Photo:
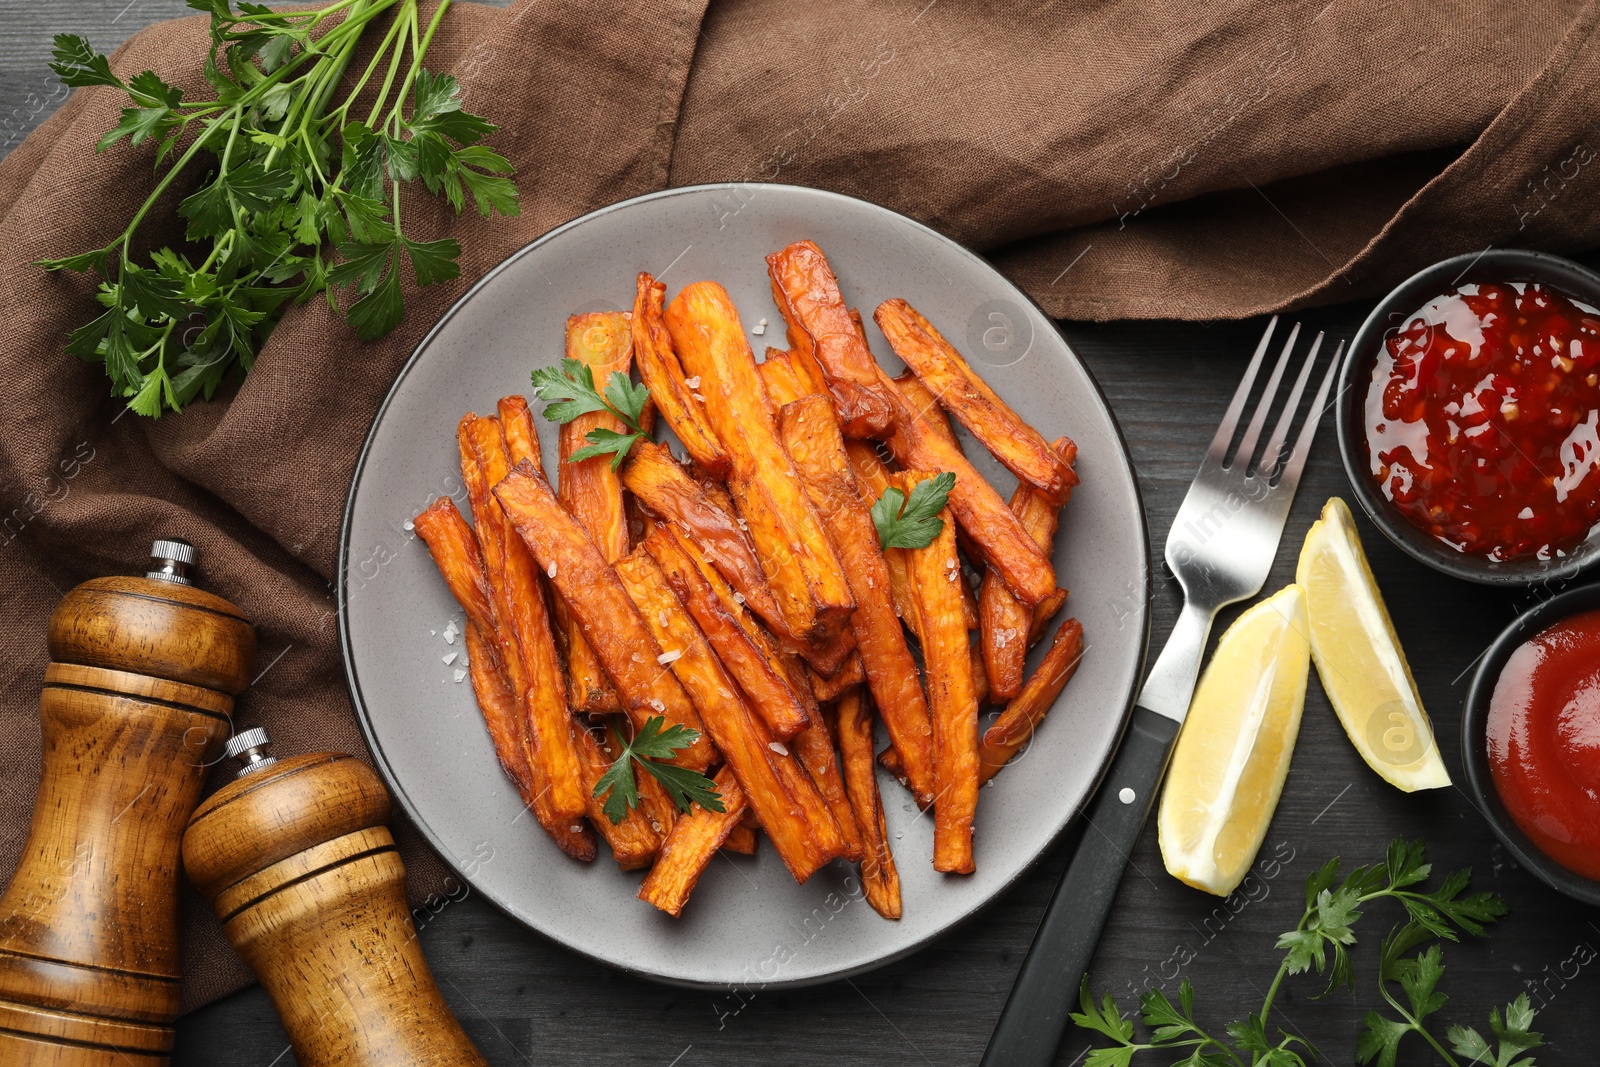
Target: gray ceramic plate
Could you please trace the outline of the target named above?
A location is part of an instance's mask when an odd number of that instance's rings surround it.
[[[947,238],[889,210],[840,195],[783,185],[727,185],[676,189],[612,205],[555,230],[515,254],[476,285],[422,342],[378,414],[356,470],[346,517],[339,570],[342,638],[352,695],[376,761],[402,806],[442,856],[475,888],[513,917],[575,951],[629,972],[687,986],[798,985],[847,976],[898,958],[924,945],[993,899],[1043,853],[1086,801],[1119,737],[1147,642],[1147,535],[1133,470],[1115,422],[1091,377],[1046,316],[985,262]],[[673,920],[634,898],[642,875],[622,872],[605,856],[586,866],[564,857],[534,823],[496,763],[467,679],[461,681],[446,634],[460,614],[407,520],[440,494],[461,494],[453,432],[464,411],[492,412],[496,397],[529,389],[529,370],[561,356],[564,319],[575,312],[630,307],[636,271],[650,269],[670,288],[710,277],[728,287],[740,310],[756,350],[785,343],[765,272],[764,254],[807,236],[826,249],[847,299],[868,313],[869,340],[887,368],[901,369],[869,315],[889,296],[905,297],[966,353],[994,388],[1048,438],[1067,432],[1078,443],[1081,483],[1065,512],[1056,557],[1059,579],[1087,633],[1084,662],[1027,752],[982,791],[975,831],[977,874],[940,876],[930,868],[931,826],[892,779],[880,774],[889,831],[902,879],[904,919],[886,922],[863,901],[853,871],[836,863],[798,887],[766,844],[755,858],[718,856],[705,872],[682,919]],[[968,437],[965,450],[1004,495],[1015,480]],[[556,454],[554,425],[540,425],[546,455]]]

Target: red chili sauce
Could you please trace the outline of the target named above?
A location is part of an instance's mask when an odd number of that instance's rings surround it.
[[[1365,426],[1370,471],[1382,494],[1417,528],[1461,552],[1498,561],[1559,558],[1583,541],[1600,516],[1600,312],[1537,282],[1465,284],[1428,302],[1399,329],[1385,336],[1366,395]]]
[[[1491,699],[1487,724],[1488,756],[1495,788],[1515,823],[1542,852],[1573,872],[1600,881],[1600,610],[1581,613],[1548,627],[1514,651],[1500,674]]]

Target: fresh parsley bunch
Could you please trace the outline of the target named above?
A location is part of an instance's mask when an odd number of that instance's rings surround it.
[[[612,727],[609,734],[621,753],[595,784],[592,796],[603,799],[602,810],[614,825],[622,822],[630,809],[638,807],[639,797],[633,766],[635,762],[663,786],[679,811],[688,813],[692,802],[716,813],[725,810],[713,781],[698,772],[658,761],[670,760],[677,750],[693,745],[700,738],[697,731],[678,724],[664,729],[665,717],[655,716],[648,719],[630,742]]]
[[[422,60],[451,0],[441,0],[424,28],[417,0],[338,0],[318,10],[279,12],[245,1],[235,13],[229,0],[188,0],[211,17],[211,38],[203,69],[216,98],[192,101],[149,70],[123,82],[82,36],[57,35],[52,67],[69,87],[108,86],[127,92],[130,105],[96,148],[154,141],[158,182],[122,232],[106,246],[39,264],[50,270],[97,271],[102,315],[72,333],[66,351],[105,366],[113,391],[140,414],[155,417],[212,394],[232,367],[246,373],[286,304],[322,294],[339,309],[338,289],[354,291],[344,313],[357,336],[369,340],[391,331],[403,317],[402,260],[419,286],[456,278],[460,246],[451,238],[421,242],[406,235],[401,216],[401,190],[417,180],[460,212],[469,194],[481,214],[519,214],[509,161],[478,142],[498,127],[462,110],[456,80],[424,70]],[[181,176],[203,166],[206,178],[177,208],[187,223],[183,247],[158,249],[140,263],[135,236],[157,201]],[[370,25],[391,15],[366,66],[349,82],[345,77]],[[363,111],[356,102],[371,85],[375,87]]]
[[[1506,914],[1505,904],[1491,892],[1467,893],[1471,870],[1454,871],[1434,890],[1422,886],[1432,873],[1421,842],[1393,841],[1383,864],[1357,868],[1340,880],[1340,860],[1334,857],[1307,881],[1304,912],[1296,928],[1281,935],[1276,945],[1287,952],[1258,1012],[1225,1025],[1226,1040],[1203,1029],[1195,1019],[1193,987],[1187,978],[1181,983],[1177,1006],[1159,989],[1147,990],[1140,999],[1141,1018],[1151,1031],[1148,1042],[1134,1041],[1134,1022],[1123,1015],[1109,992],[1097,1006],[1086,978],[1080,993],[1080,1011],[1070,1016],[1077,1025],[1111,1039],[1112,1046],[1092,1049],[1084,1067],[1128,1067],[1137,1052],[1153,1051],[1182,1056],[1169,1062],[1178,1067],[1302,1067],[1318,1053],[1306,1040],[1267,1024],[1270,1010],[1285,977],[1310,971],[1328,975],[1323,997],[1342,987],[1355,988],[1348,947],[1357,941],[1353,927],[1368,905],[1386,899],[1402,905],[1407,920],[1390,931],[1380,949],[1378,990],[1388,1009],[1368,1011],[1355,1053],[1358,1063],[1396,1067],[1401,1041],[1414,1033],[1449,1067],[1535,1067],[1535,1058],[1521,1054],[1542,1045],[1541,1035],[1531,1030],[1534,1014],[1525,995],[1489,1015],[1493,1044],[1473,1028],[1453,1024],[1445,1033],[1449,1051],[1423,1023],[1445,1005],[1447,997],[1436,989],[1445,968],[1438,940],[1458,941],[1458,931],[1482,936],[1486,924]]]

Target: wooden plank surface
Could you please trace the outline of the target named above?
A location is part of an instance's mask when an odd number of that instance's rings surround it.
[[[665,987],[623,977],[548,943],[470,895],[443,905],[419,935],[444,994],[491,1063],[711,1067],[976,1063],[1074,838],[1071,833],[1018,885],[966,926],[907,960],[851,980],[808,989],[720,995]],[[1527,989],[1543,1007],[1538,1024],[1553,1046],[1538,1055],[1541,1066],[1588,1062],[1582,1048],[1600,1032],[1592,1006],[1600,985],[1592,962],[1600,936],[1595,914],[1541,887],[1508,858],[1458,789],[1405,797],[1362,766],[1313,680],[1293,769],[1261,856],[1271,864],[1226,903],[1185,888],[1163,873],[1152,827],[1137,849],[1093,969],[1094,984],[1131,1000],[1138,989],[1193,979],[1201,1018],[1216,1026],[1258,1007],[1281,956],[1273,941],[1300,916],[1302,881],[1332,854],[1354,863],[1378,860],[1393,834],[1425,837],[1437,868],[1474,867],[1478,885],[1502,892],[1514,909],[1486,941],[1446,947],[1445,1018],[1485,1028],[1488,1010]],[[1152,530],[1163,537],[1262,325],[1257,322],[1209,325],[1159,323],[1064,327],[1110,399],[1131,447]],[[1471,665],[1493,636],[1531,599],[1452,582],[1406,559],[1359,516],[1358,523],[1454,776],[1461,779],[1457,727]],[[142,25],[186,11],[180,0],[0,0],[0,152],[12,147],[65,96],[44,64],[53,32],[81,32],[106,49]],[[174,1065],[287,1065],[294,1059],[265,994],[254,987],[182,1019]],[[1350,1063],[1362,1013],[1380,1003],[1374,988],[1376,943],[1398,916],[1381,908],[1358,927],[1357,992],[1314,1002],[1315,979],[1289,979],[1277,1001],[1276,1022],[1318,1044],[1329,1063]],[[1329,424],[1324,426],[1266,590],[1291,580],[1298,543],[1328,495],[1348,493]],[[1306,325],[1348,338],[1371,305],[1361,303],[1305,314]],[[1159,648],[1180,605],[1174,584],[1157,579],[1151,639]],[[1088,1041],[1073,1033],[1063,1047],[1059,1064],[1082,1064]],[[1404,1064],[1433,1063],[1413,1046]]]

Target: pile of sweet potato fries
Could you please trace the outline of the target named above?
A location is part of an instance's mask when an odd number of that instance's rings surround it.
[[[636,431],[663,420],[688,454],[685,462],[647,436],[633,441],[614,464],[608,455],[569,461],[595,430],[628,431],[613,408],[583,412],[560,426],[556,487],[547,482],[529,403],[520,395],[500,399],[496,416],[465,415],[457,439],[472,524],[443,496],[414,520],[464,614],[472,684],[501,764],[544,829],[570,857],[592,861],[601,836],[623,869],[650,868],[638,896],[676,916],[718,848],[753,853],[761,830],[798,883],[835,857],[859,864],[865,897],[883,917],[901,916],[901,893],[873,765],[880,761],[934,817],[933,867],[941,872],[973,872],[973,822],[979,791],[1026,743],[1078,665],[1084,636],[1075,618],[1061,624],[1035,673],[1024,679],[1024,659],[1066,601],[1050,561],[1060,512],[1077,480],[1071,439],[1047,440],[998,397],[924,317],[899,298],[882,302],[874,317],[909,373],[893,379],[881,369],[820,248],[803,240],[767,257],[773,295],[787,325],[788,351],[769,349],[758,363],[730,297],[716,282],[690,283],[667,306],[664,286],[641,272],[632,311],[576,315],[567,324],[566,355],[592,369],[595,384],[635,369],[650,393]],[[619,754],[613,741],[632,738],[654,720],[696,732],[666,763],[712,777],[723,810],[677,805],[651,774],[638,774],[638,803],[614,823],[595,788]],[[937,533],[924,547],[883,547],[871,508],[888,489],[904,494],[943,471],[955,475]],[[1008,505],[965,457],[946,411],[1019,479]],[[979,708],[1003,704],[999,718],[979,737]],[[890,745],[874,755],[874,717],[881,720]]]

